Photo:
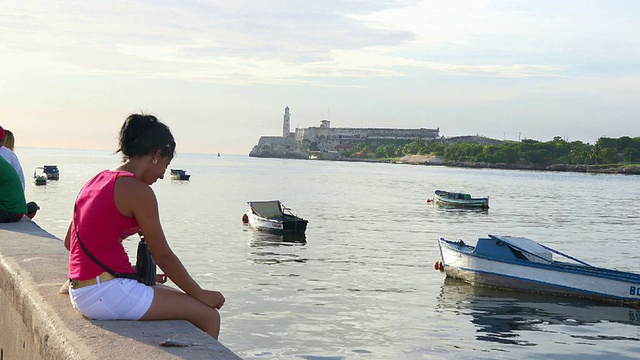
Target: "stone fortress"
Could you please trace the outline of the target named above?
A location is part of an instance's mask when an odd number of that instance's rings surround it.
[[[345,149],[349,149],[355,144],[370,140],[379,140],[402,139],[413,140],[417,139],[424,140],[440,140],[439,128],[433,129],[420,128],[416,129],[382,128],[331,128],[329,120],[322,120],[320,126],[300,129],[296,128],[294,133],[290,131],[291,123],[291,116],[289,107],[287,106],[284,113],[283,128],[282,136],[261,136],[258,143],[251,151],[249,156],[256,157],[283,158],[294,158],[307,159],[312,157],[327,159],[336,159],[340,157],[340,153]]]

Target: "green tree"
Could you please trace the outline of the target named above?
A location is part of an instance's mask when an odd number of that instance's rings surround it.
[[[529,151],[523,154],[523,158],[524,158],[532,163],[537,166],[544,166],[548,164],[552,158],[552,153],[548,150],[542,149],[535,150]]]
[[[503,151],[498,151],[497,153],[493,154],[493,163],[510,163],[509,158],[509,156]]]
[[[431,151],[434,155],[439,156],[444,156],[446,145],[440,142],[439,142],[432,144]]]
[[[623,160],[629,163],[631,163],[635,160],[640,160],[639,151],[631,147],[628,147],[623,150]]]
[[[616,149],[614,148],[607,148],[603,149],[601,157],[603,161],[603,163],[607,164],[611,164],[619,162],[618,161],[618,153]]]
[[[508,147],[508,148],[501,150],[505,155],[506,156],[506,160],[505,162],[509,164],[512,164],[516,162],[520,159],[520,156],[516,150],[512,148]]]
[[[618,139],[618,146],[617,148],[618,152],[623,152],[624,150],[633,146],[633,139],[627,136],[623,136]]]
[[[597,143],[591,148],[590,159],[591,163],[595,164],[599,164],[600,163],[600,159],[602,155],[601,144]]]

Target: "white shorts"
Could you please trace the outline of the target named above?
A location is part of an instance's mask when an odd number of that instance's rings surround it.
[[[139,320],[150,308],[154,298],[154,287],[148,286],[133,279],[121,278],[117,278],[108,281],[76,289],[69,288],[70,299],[73,306],[75,308],[86,317],[95,320]]]

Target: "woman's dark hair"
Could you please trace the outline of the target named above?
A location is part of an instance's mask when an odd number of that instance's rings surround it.
[[[162,157],[174,158],[176,144],[169,128],[158,120],[155,116],[142,114],[131,114],[125,120],[121,128],[119,138],[119,149],[115,152],[122,152],[124,159],[129,158],[143,156],[155,153],[160,150]]]

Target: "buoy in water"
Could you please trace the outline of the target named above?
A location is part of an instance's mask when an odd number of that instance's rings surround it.
[[[428,200],[425,202],[430,203],[434,200],[430,199],[426,199]]]
[[[248,224],[249,218],[248,220],[248,215],[245,213],[242,217],[242,222],[246,224],[247,222]]]

